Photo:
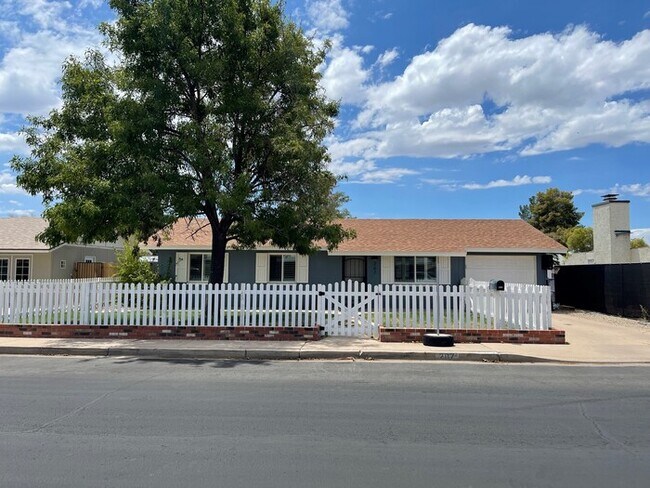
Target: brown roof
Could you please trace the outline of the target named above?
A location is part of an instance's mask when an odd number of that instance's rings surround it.
[[[44,231],[47,225],[45,219],[34,217],[13,217],[9,218],[0,218],[0,250],[48,250],[49,246],[40,242],[36,241],[36,235]]]
[[[488,219],[347,219],[342,221],[344,227],[356,231],[357,237],[342,243],[332,254],[409,253],[427,253],[464,254],[471,251],[516,252],[536,252],[565,253],[566,248],[522,220]],[[178,221],[164,239],[161,248],[175,249],[184,248],[209,248],[211,244],[211,232],[204,218],[190,222],[183,220]]]

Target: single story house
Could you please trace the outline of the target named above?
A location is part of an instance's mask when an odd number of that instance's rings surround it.
[[[0,218],[0,281],[13,280],[52,279],[68,279],[73,277],[75,263],[83,262],[112,263],[116,261],[116,250],[120,247],[115,244],[101,243],[89,245],[75,244],[65,244],[52,248],[45,244],[36,240],[36,236],[45,230],[47,224],[44,219],[32,217],[18,217],[14,218]]]
[[[323,284],[352,280],[373,284],[414,283],[460,284],[463,279],[487,280],[498,279],[510,282],[537,284],[547,284],[547,271],[552,261],[551,254],[565,254],[566,248],[522,220],[486,219],[346,219],[341,222],[347,228],[356,231],[356,238],[343,242],[335,251],[329,251],[324,247],[309,257],[267,246],[260,246],[253,250],[229,248],[226,256],[224,281],[234,283],[300,283]],[[161,246],[149,248],[157,256],[160,274],[177,282],[206,282],[209,278],[211,233],[204,220],[179,220],[164,237]]]

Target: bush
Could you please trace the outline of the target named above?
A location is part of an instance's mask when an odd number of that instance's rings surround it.
[[[130,240],[126,242],[123,250],[117,252],[117,270],[116,274],[120,281],[124,283],[158,283],[162,281],[161,277],[149,262],[140,259],[148,254],[140,248],[137,241]]]

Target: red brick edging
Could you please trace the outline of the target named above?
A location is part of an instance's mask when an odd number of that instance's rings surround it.
[[[150,326],[85,326],[63,325],[20,325],[0,324],[0,337],[70,338],[87,338],[108,339],[112,338],[141,339],[180,339],[203,340],[245,340],[278,341],[319,340],[320,336],[319,327],[176,327]],[[550,344],[565,344],[565,332],[560,330],[537,331],[501,330],[478,330],[441,330],[442,333],[453,334],[455,342],[462,343],[496,342]],[[436,330],[420,328],[392,328],[380,327],[380,342],[421,342],[424,334]]]
[[[566,344],[565,331],[552,329],[546,331],[524,330],[482,330],[478,329],[470,330],[445,330],[441,329],[440,332],[453,335],[455,342],[462,343],[471,343],[490,342],[494,343],[543,344]],[[392,328],[380,327],[380,342],[422,342],[424,333],[436,333],[434,329],[414,328],[405,329],[401,328]]]
[[[288,341],[319,340],[319,327],[192,327],[132,326],[98,326],[50,325],[16,325],[0,324],[0,337],[68,338],[125,339],[179,339],[202,340],[248,340],[271,341]]]

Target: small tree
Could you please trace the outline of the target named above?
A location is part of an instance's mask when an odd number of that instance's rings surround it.
[[[117,252],[117,276],[121,282],[128,283],[157,283],[161,281],[159,274],[153,269],[151,262],[141,259],[147,255],[139,246],[137,239],[132,238],[126,241],[123,249]]]
[[[648,245],[644,239],[642,238],[635,238],[631,240],[630,244],[630,248],[632,249],[636,249],[648,247]]]
[[[569,250],[573,252],[588,252],[593,250],[593,229],[590,227],[574,227],[574,228],[567,230],[564,235],[566,239],[566,244]]]
[[[565,231],[577,226],[584,213],[579,212],[573,201],[573,193],[566,191],[562,191],[556,188],[550,188],[545,191],[539,192],[530,198],[528,204],[520,206],[518,216],[551,237],[566,245]]]

